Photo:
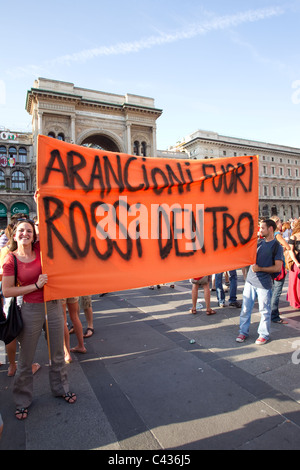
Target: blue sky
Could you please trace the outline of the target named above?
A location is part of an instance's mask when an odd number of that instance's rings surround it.
[[[211,130],[224,135],[292,146],[300,148],[300,1],[256,0],[252,1],[232,0],[125,0],[84,0],[42,2],[17,0],[12,3],[0,0],[1,13],[0,126],[13,130],[31,131],[31,118],[25,110],[26,94],[36,78],[42,77],[71,82],[76,86],[119,94],[132,93],[155,98],[155,106],[164,112],[157,122],[157,146],[161,151],[197,129]]]

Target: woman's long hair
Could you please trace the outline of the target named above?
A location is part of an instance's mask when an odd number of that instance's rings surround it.
[[[300,220],[298,220],[295,225],[293,229],[292,234],[293,235],[299,232],[300,232]]]
[[[33,247],[33,246],[36,241],[36,233],[34,223],[32,220],[28,219],[22,219],[17,222],[14,227],[9,241],[8,248],[9,246],[9,251],[13,252],[14,251],[18,248],[18,244],[17,243],[14,239],[14,236],[18,227],[21,223],[27,223],[31,225],[33,230],[33,236],[32,249]]]

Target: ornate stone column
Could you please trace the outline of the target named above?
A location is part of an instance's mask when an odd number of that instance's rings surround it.
[[[127,122],[126,125],[126,140],[127,140],[126,144],[127,152],[128,154],[132,154],[131,143],[131,124]]]

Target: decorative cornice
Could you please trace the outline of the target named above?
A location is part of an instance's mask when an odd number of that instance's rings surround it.
[[[237,142],[231,141],[230,142],[225,140],[213,139],[214,138],[209,139],[202,137],[197,136],[189,141],[181,143],[177,146],[184,149],[194,144],[195,142],[200,141],[206,144],[214,144],[214,145],[239,148],[250,148],[254,151],[257,152],[262,150],[266,152],[275,153],[284,153],[300,157],[300,149],[296,148],[295,149],[288,147],[284,147],[275,145],[271,147],[267,147],[262,143],[253,141],[252,143]]]
[[[27,95],[26,99],[25,108],[30,115],[31,113],[33,100],[35,96],[36,98],[38,95],[40,99],[42,97],[44,98],[51,99],[55,98],[61,100],[67,101],[71,101],[77,103],[83,98],[79,95],[77,95],[60,92],[46,90],[34,88],[31,88],[33,89],[27,91]]]
[[[45,98],[53,101],[54,100],[67,101],[75,103],[75,105],[79,105],[89,107],[98,108],[104,110],[115,110],[126,113],[134,111],[135,112],[154,115],[157,119],[161,115],[163,111],[160,109],[139,105],[128,103],[117,103],[101,101],[86,98],[81,95],[72,94],[61,92],[36,88],[33,88],[29,91],[28,89],[26,101],[25,108],[30,115],[32,112],[32,107],[34,98]]]

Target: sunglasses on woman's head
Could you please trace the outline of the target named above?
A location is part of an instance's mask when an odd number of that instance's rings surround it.
[[[23,218],[19,218],[21,219],[17,219],[17,222],[22,221],[26,222],[30,222],[34,224],[36,223],[31,219]]]

